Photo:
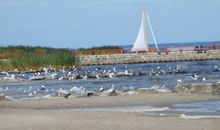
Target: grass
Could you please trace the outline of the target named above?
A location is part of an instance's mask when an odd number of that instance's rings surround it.
[[[106,50],[119,49],[123,49],[119,46],[102,46],[98,47],[94,47],[85,49],[83,48],[77,49],[80,50]]]
[[[77,55],[99,55],[114,54],[121,54],[123,50],[120,46],[103,46],[99,47],[94,47],[85,49],[83,48],[78,49],[75,53]]]
[[[42,67],[46,67],[50,65],[51,65],[57,68],[61,68],[63,66],[71,66],[75,65],[76,58],[75,57],[72,52],[72,51],[65,49],[59,49],[43,47],[39,47],[21,46],[9,46],[7,47],[0,47],[0,59],[9,59],[7,60],[1,60],[0,63],[0,68],[6,70],[11,70],[16,68],[20,70],[25,70],[28,68],[36,69]]]

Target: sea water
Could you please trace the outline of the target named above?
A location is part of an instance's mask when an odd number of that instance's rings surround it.
[[[109,107],[95,108],[91,108],[71,109],[62,109],[59,111],[82,111],[91,112],[95,111],[114,112],[128,112],[126,113],[135,112],[135,113],[139,112],[143,113],[147,116],[162,116],[160,117],[167,116],[179,116],[180,118],[187,119],[203,119],[210,118],[214,119],[216,118],[220,118],[220,101],[207,101],[205,102],[197,102],[180,104],[176,104],[170,107],[155,107],[149,104],[148,105],[130,106],[125,106]]]
[[[215,83],[220,80],[220,72],[214,72],[213,70],[215,65],[220,66],[220,60],[208,60],[206,61],[190,61],[178,62],[156,63],[128,64],[109,65],[99,66],[85,66],[81,68],[81,71],[93,71],[97,68],[106,69],[106,70],[111,69],[115,67],[118,71],[122,71],[126,68],[133,71],[141,71],[147,74],[142,76],[117,77],[113,78],[89,79],[85,80],[79,79],[81,80],[50,80],[34,81],[30,81],[11,83],[4,82],[0,83],[0,93],[4,93],[5,95],[16,99],[27,98],[40,98],[49,97],[55,94],[59,89],[68,90],[75,86],[78,87],[83,87],[87,90],[93,91],[100,87],[111,87],[113,84],[117,90],[121,90],[125,87],[144,88],[149,88],[153,86],[165,86],[169,88],[175,87],[177,83],[177,80],[181,79],[183,83],[198,83]],[[122,110],[125,111],[153,112],[158,111],[161,115],[173,113],[179,114],[181,118],[189,119],[208,118],[220,118],[220,101],[208,101],[206,102],[201,102],[181,104],[177,104],[168,108],[156,108],[152,106],[138,106],[115,108],[107,109],[109,110],[120,111]],[[158,66],[165,70],[169,67],[175,67],[176,65],[180,65],[188,72],[185,74],[165,74],[158,76],[149,76],[150,70],[157,68]],[[190,78],[191,74],[195,73],[202,77],[206,77],[205,81],[201,80],[195,81]],[[40,92],[38,91],[43,85],[47,91]],[[105,109],[96,109],[99,110],[107,110]],[[34,93],[35,90],[38,93]],[[25,76],[29,77],[28,75]]]
[[[219,114],[220,116],[220,101],[207,101],[205,102],[199,102],[189,103],[181,104],[177,104],[173,106],[172,106],[171,110],[173,111],[180,112],[195,113],[212,113]]]
[[[218,100],[219,101],[215,101],[197,102],[192,103],[178,104],[174,105],[168,110],[162,113],[170,114],[171,113],[175,113],[180,115],[180,118],[189,119],[195,119],[212,118],[220,118],[220,101]]]
[[[11,83],[4,82],[0,83],[0,93],[4,93],[6,96],[10,96],[17,99],[22,98],[30,98],[48,95],[52,95],[56,93],[60,89],[69,90],[73,87],[84,87],[86,90],[93,91],[100,87],[109,88],[113,85],[117,90],[121,90],[126,87],[142,88],[161,87],[166,86],[164,87],[172,88],[176,86],[179,79],[181,79],[183,83],[215,83],[220,80],[220,72],[214,72],[213,70],[215,65],[220,66],[220,61],[216,60],[210,60],[206,61],[195,61],[187,62],[189,61],[179,62],[157,63],[128,64],[109,65],[97,66],[89,66],[81,67],[81,71],[93,71],[97,68],[106,69],[106,70],[111,69],[115,67],[119,71],[124,71],[126,67],[129,70],[136,72],[141,71],[147,74],[142,76],[130,76],[110,78],[92,79],[82,80],[84,79],[74,80],[50,80],[34,81],[30,81]],[[168,69],[168,67],[175,67],[176,65],[180,65],[188,72],[185,74],[163,74],[159,76],[150,76],[149,74],[153,68],[161,67],[163,69]],[[205,77],[206,81],[200,80],[194,81],[190,76],[195,73],[201,77]],[[43,92],[39,91],[42,85],[48,90]],[[36,91],[37,93],[32,92]],[[33,93],[32,95],[29,93]]]

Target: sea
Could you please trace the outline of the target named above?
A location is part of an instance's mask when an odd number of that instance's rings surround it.
[[[162,48],[167,48],[182,47],[186,47],[190,46],[194,47],[195,46],[199,46],[201,45],[205,47],[210,47],[214,45],[219,47],[220,45],[220,41],[209,41],[205,42],[184,42],[180,43],[182,42],[178,43],[164,43],[158,44],[158,47],[164,49]],[[121,47],[126,50],[130,50],[132,47],[132,45],[122,45]],[[149,48],[155,48],[155,44],[150,43],[149,46]]]
[[[0,82],[0,94],[3,93],[5,95],[14,99],[33,99],[41,97],[49,97],[54,95],[59,89],[65,90],[69,90],[73,87],[82,87],[89,91],[94,91],[101,87],[106,88],[111,88],[113,85],[116,90],[122,90],[125,88],[148,88],[163,87],[172,88],[176,86],[180,79],[183,83],[217,83],[220,79],[220,72],[214,72],[214,66],[220,66],[220,60],[206,60],[204,61],[184,61],[152,63],[128,64],[103,65],[99,66],[84,66],[80,67],[80,71],[84,72],[89,71],[94,71],[98,69],[107,70],[111,70],[114,68],[119,71],[123,71],[126,69],[133,72],[138,72],[140,71],[146,74],[141,76],[127,76],[111,78],[90,79],[82,80],[84,79],[70,80],[52,80],[30,81],[27,80],[22,82]],[[220,101],[208,101],[206,102],[198,102],[182,104],[177,104],[168,109],[161,109],[161,113],[165,115],[171,112],[180,113],[182,118],[188,118],[192,119],[203,118],[218,118],[220,115]],[[154,75],[150,76],[149,73],[154,69],[160,68],[165,70],[170,67],[175,68],[176,66],[180,66],[188,73],[178,74],[168,74]],[[188,43],[184,44],[183,43],[179,44],[163,44],[159,45],[163,47],[184,46],[193,45],[197,45],[200,43]],[[126,110],[134,109],[137,110],[145,110],[152,109],[152,107],[134,106],[131,108],[126,108]],[[201,79],[196,80],[196,81],[191,78],[192,74],[196,74],[200,77],[205,77],[205,80]],[[203,45],[219,44],[219,42],[204,42]],[[38,92],[42,87],[42,86],[48,91]],[[31,74],[27,74],[23,76],[28,78]],[[37,93],[32,93],[35,91]],[[123,47],[126,48],[126,46]]]
[[[185,61],[157,63],[126,64],[108,65],[96,66],[82,66],[80,69],[81,72],[85,72],[89,71],[92,72],[98,69],[106,70],[111,70],[115,67],[117,71],[125,72],[125,67],[128,70],[136,73],[140,71],[146,75],[139,76],[126,76],[111,78],[87,79],[61,80],[55,79],[57,80],[51,80],[29,81],[28,79],[31,74],[25,74],[24,79],[26,78],[26,80],[22,82],[0,82],[0,92],[4,92],[5,95],[10,96],[17,99],[22,98],[28,98],[55,94],[59,89],[65,90],[69,90],[73,87],[82,87],[89,91],[94,91],[99,88],[103,87],[104,88],[111,88],[113,85],[116,90],[122,90],[125,88],[142,88],[161,87],[174,88],[177,84],[178,80],[180,80],[184,83],[217,83],[220,79],[220,72],[214,72],[214,66],[220,66],[220,61],[216,60],[208,60],[206,61]],[[180,66],[188,73],[178,74],[173,74],[149,75],[153,69],[157,69],[158,67],[161,69],[166,70],[170,67],[175,68],[176,66]],[[28,92],[37,91],[43,86],[47,89],[47,92],[40,93],[33,95],[29,96]],[[195,81],[191,78],[192,74],[196,74],[200,77],[205,77],[206,81],[201,78]]]

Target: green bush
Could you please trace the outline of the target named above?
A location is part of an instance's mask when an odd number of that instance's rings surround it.
[[[114,49],[123,49],[119,46],[102,46],[98,47],[94,47],[86,49],[82,48],[77,49],[79,50],[106,50],[111,49],[109,50]]]

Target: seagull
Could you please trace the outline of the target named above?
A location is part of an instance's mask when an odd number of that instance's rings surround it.
[[[86,74],[84,77],[83,75],[83,80],[84,80],[88,79],[88,76]]]
[[[129,73],[127,69],[125,71],[125,75],[128,75]]]
[[[96,79],[100,79],[99,75],[97,74],[95,75]]]
[[[41,91],[45,91],[46,89],[44,85],[41,85],[40,89]]]
[[[34,94],[30,93],[29,94],[28,96],[32,96]]]
[[[116,68],[114,66],[113,71],[116,72]]]
[[[192,74],[191,76],[192,80],[198,80],[199,76],[195,73],[196,74]]]
[[[68,74],[66,75],[70,76],[72,72],[68,72]]]
[[[59,80],[63,80],[64,77],[62,76],[57,79]]]
[[[220,71],[220,69],[216,64],[214,67],[214,71]]]
[[[182,83],[182,81],[183,80],[179,79],[178,78],[177,83]]]
[[[9,76],[9,73],[5,71],[3,71],[2,74],[6,74],[6,76]]]
[[[108,77],[110,78],[114,78],[114,73],[108,73]]]

